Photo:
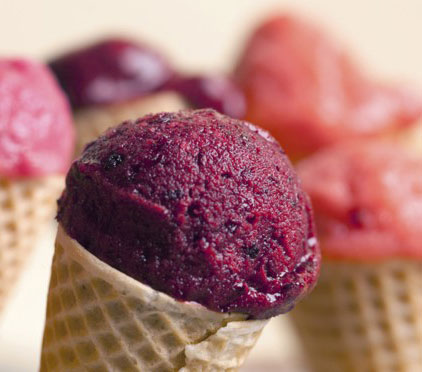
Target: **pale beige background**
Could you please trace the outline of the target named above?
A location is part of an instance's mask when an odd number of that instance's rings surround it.
[[[294,0],[290,1],[262,0],[113,0],[72,0],[68,1],[50,0],[0,0],[0,55],[15,55],[45,58],[69,47],[104,35],[117,33],[136,36],[162,49],[179,68],[189,71],[224,70],[229,71],[242,46],[242,42],[258,21],[278,9],[297,11],[319,21],[339,39],[345,41],[357,55],[377,76],[391,80],[402,80],[422,86],[422,0]],[[32,372],[37,370],[39,352],[54,231],[52,226],[50,232],[38,246],[11,304],[0,321],[0,372]],[[283,360],[290,359],[294,361],[295,340],[285,337],[289,329],[279,322],[270,324],[248,363],[253,366],[256,361],[267,361],[282,364]]]
[[[230,69],[232,58],[238,53],[240,43],[259,19],[274,12],[275,9],[294,9],[320,20],[342,40],[346,41],[377,74],[391,78],[413,80],[422,84],[422,0],[416,0],[247,0],[73,0],[69,1],[51,0],[0,0],[0,54],[15,54],[42,57],[55,54],[58,50],[64,50],[70,45],[106,34],[120,33],[139,36],[164,50],[180,68],[197,70],[212,69]]]

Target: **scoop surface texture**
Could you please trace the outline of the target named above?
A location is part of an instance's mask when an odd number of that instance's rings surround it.
[[[366,144],[352,145],[336,147],[319,153],[300,163],[297,168],[305,189],[312,198],[321,246],[324,257],[343,260],[365,261],[376,261],[393,258],[422,259],[422,157],[406,153],[396,145]]]
[[[74,142],[74,131],[69,106],[64,96],[53,77],[46,67],[35,62],[21,59],[1,59],[0,65],[0,177],[14,178],[29,177],[38,177],[50,174],[65,173],[70,165]]]
[[[312,213],[307,195],[302,190],[296,175],[282,149],[268,134],[250,124],[221,115],[211,109],[157,114],[126,122],[108,132],[87,147],[81,158],[75,161],[67,177],[67,187],[59,203],[58,220],[70,236],[103,261],[132,277],[179,300],[195,301],[214,311],[247,313],[253,318],[267,318],[290,310],[299,299],[312,289],[318,276],[320,256],[314,233]]]

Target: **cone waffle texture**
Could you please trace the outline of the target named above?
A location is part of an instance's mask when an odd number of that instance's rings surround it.
[[[36,240],[42,233],[49,220],[53,218],[56,208],[56,201],[64,186],[64,180],[62,176],[49,176],[44,178],[27,180],[12,180],[0,179],[0,312],[8,300],[8,295],[18,279],[20,273],[33,247]]]
[[[244,320],[245,315],[216,313],[194,302],[180,302],[129,277],[99,260],[74,241],[59,227],[56,243],[47,307],[47,317],[42,350],[41,371],[186,371],[235,371],[243,362],[268,320]]]
[[[335,372],[422,372],[422,262],[402,261],[397,260],[377,264],[324,262],[319,282],[313,293],[302,301],[291,314],[309,357],[310,366],[317,372]]]
[[[175,93],[168,92],[158,93],[132,101],[93,108],[81,109],[75,113],[75,123],[77,135],[76,154],[80,154],[83,150],[85,145],[99,136],[109,127],[117,125],[126,120],[138,118],[147,114],[163,111],[177,111],[187,107],[181,97]]]

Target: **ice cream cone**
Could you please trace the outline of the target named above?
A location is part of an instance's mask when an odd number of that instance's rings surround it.
[[[110,105],[93,108],[79,109],[75,114],[75,124],[77,133],[76,154],[79,155],[82,151],[85,145],[96,138],[107,129],[112,126],[119,124],[125,120],[134,119],[147,114],[163,111],[176,111],[188,107],[178,94],[171,92],[164,92],[150,95],[131,101]]]
[[[102,371],[106,370],[133,371],[235,371],[241,365],[258,337],[268,320],[245,320],[245,315],[230,313],[218,313],[192,302],[180,302],[131,278],[99,260],[72,239],[59,227],[53,264],[47,307],[47,317],[42,350],[41,371]]]
[[[27,180],[12,180],[0,179],[0,311],[6,305],[8,295],[13,287],[38,237],[42,232],[44,227],[53,216],[56,209],[56,201],[64,186],[64,176],[49,176],[43,178]]]
[[[305,299],[292,311],[291,316],[298,330],[309,358],[310,365],[315,371],[328,372],[360,372],[364,371],[385,372],[416,372],[422,370],[422,261],[389,260],[383,263],[343,263],[326,261],[323,265],[319,282],[313,293]]]

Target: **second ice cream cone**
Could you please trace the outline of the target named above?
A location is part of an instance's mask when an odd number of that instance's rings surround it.
[[[324,258],[319,282],[314,291],[292,314],[310,359],[311,365],[317,371],[329,372],[333,371],[356,372],[366,371],[383,372],[414,372],[422,370],[422,259],[420,222],[422,218],[422,158],[394,144],[362,143],[328,149],[297,165],[305,188],[313,199],[317,224]]]

